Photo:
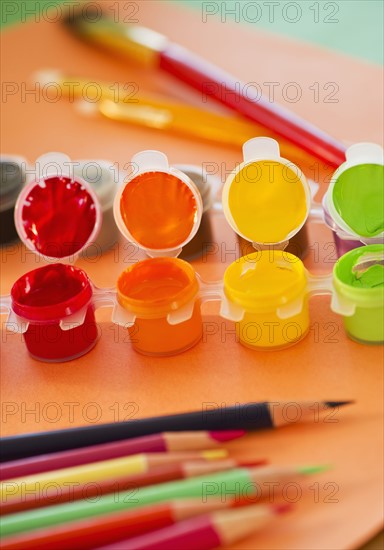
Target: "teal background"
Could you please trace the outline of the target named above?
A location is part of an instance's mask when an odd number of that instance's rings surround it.
[[[212,10],[218,7],[219,13],[211,17],[236,20],[236,16],[226,12],[237,9],[240,14],[239,22],[255,29],[262,28],[277,33],[318,44],[333,49],[377,63],[383,64],[384,54],[384,0],[339,0],[335,1],[325,0],[297,0],[293,2],[286,0],[279,1],[275,9],[273,22],[269,22],[269,8],[263,4],[269,0],[259,0],[252,2],[248,0],[203,2],[199,0],[173,0],[173,3],[183,4],[202,13],[202,4],[212,4]],[[60,4],[64,0],[4,0],[0,3],[1,15],[0,27],[2,27],[22,21],[22,13],[27,11],[36,12],[48,6]],[[290,22],[284,19],[283,14],[287,5],[297,3],[301,10],[301,16],[297,22]],[[258,4],[261,16],[259,22],[246,22],[248,13],[248,19],[254,19],[256,12],[250,4]],[[291,7],[287,11],[288,18],[293,19],[295,15],[295,9]],[[7,15],[11,9],[18,12],[13,15]],[[326,22],[327,17],[338,22]],[[158,2],[163,0],[140,0],[145,2],[154,1]],[[318,15],[318,22],[315,21],[315,10]],[[95,0],[102,4],[103,0]],[[29,18],[34,16],[30,13]]]

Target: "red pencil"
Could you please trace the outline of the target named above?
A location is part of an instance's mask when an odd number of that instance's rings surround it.
[[[202,514],[207,514],[212,511],[224,508],[240,507],[252,503],[249,499],[238,500],[229,498],[224,500],[220,499],[210,499],[203,503],[200,499],[191,499],[179,500],[147,506],[136,509],[86,519],[45,528],[4,539],[1,545],[1,550],[67,550],[71,548],[78,550],[85,550],[131,537],[137,536],[143,533],[172,525],[180,521]]]
[[[129,539],[124,540],[102,547],[96,547],[101,550],[209,550],[224,545],[231,545],[260,529],[275,516],[289,510],[292,506],[286,503],[281,505],[256,505],[236,510],[230,510],[218,511],[208,515],[204,515],[185,520],[171,526]]]
[[[142,453],[170,452],[208,449],[216,447],[220,444],[240,437],[246,434],[245,430],[224,430],[222,431],[198,431],[156,434],[86,447],[27,458],[3,463],[0,468],[0,477],[1,481],[59,469],[112,459]]]
[[[218,461],[188,461],[181,464],[166,464],[154,467],[148,472],[116,478],[112,478],[94,483],[79,483],[75,486],[68,486],[58,491],[54,486],[52,495],[47,490],[38,495],[29,493],[6,499],[1,505],[1,516],[28,510],[84,499],[96,498],[106,494],[123,492],[140,487],[157,484],[180,479],[184,479],[244,466],[261,466],[266,464],[266,460],[250,461],[245,462],[233,459],[222,459]]]

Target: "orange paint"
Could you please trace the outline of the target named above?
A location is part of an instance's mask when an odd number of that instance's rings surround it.
[[[147,259],[131,266],[122,273],[117,281],[118,299],[120,304],[129,311],[137,316],[134,325],[128,329],[131,341],[135,350],[146,355],[170,355],[182,352],[190,348],[200,340],[202,332],[202,322],[199,302],[197,295],[199,288],[194,269],[186,262],[176,258],[164,258]],[[167,315],[184,307],[191,302],[195,302],[190,319],[177,324],[170,324],[167,319]]]
[[[193,229],[197,214],[197,207],[196,200],[191,189],[177,177],[168,173],[157,171],[141,173],[126,185],[120,200],[120,211],[123,222],[132,236],[141,246],[151,249],[165,249],[180,246],[187,240]]]

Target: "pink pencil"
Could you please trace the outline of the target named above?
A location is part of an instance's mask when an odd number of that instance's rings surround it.
[[[6,480],[69,467],[87,464],[136,454],[147,453],[187,451],[192,450],[203,450],[213,448],[223,443],[240,437],[246,434],[245,430],[226,430],[222,431],[197,431],[155,434],[141,437],[64,451],[2,463],[0,470],[0,480]]]

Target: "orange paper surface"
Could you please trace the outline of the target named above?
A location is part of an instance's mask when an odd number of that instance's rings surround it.
[[[311,299],[311,331],[305,339],[291,348],[277,352],[254,352],[236,343],[233,324],[218,317],[218,304],[204,305],[204,337],[201,343],[188,352],[171,358],[147,358],[132,351],[127,332],[110,323],[110,310],[97,311],[101,337],[95,349],[86,356],[66,364],[42,364],[30,358],[20,336],[2,331],[1,362],[2,436],[198,409],[213,403],[219,406],[259,400],[283,401],[356,399],[357,403],[322,421],[254,435],[230,445],[236,456],[251,458],[265,457],[277,464],[331,463],[331,470],[304,483],[295,511],[232,548],[255,550],[329,550],[357,548],[381,527],[383,505],[382,452],[382,407],[383,401],[382,348],[359,345],[346,337],[341,318],[330,311],[328,296]],[[22,155],[31,162],[47,151],[62,151],[74,158],[106,158],[122,167],[141,149],[159,149],[167,154],[171,163],[204,163],[209,171],[219,170],[224,181],[227,173],[241,160],[241,151],[78,114],[68,99],[50,103],[39,94],[24,94],[33,87],[33,72],[46,68],[58,68],[67,74],[131,84],[122,93],[153,91],[197,105],[202,102],[195,92],[165,74],[149,72],[77,41],[61,25],[42,21],[7,29],[2,36],[2,80],[14,84],[15,93],[8,95],[3,106],[1,129],[2,153]],[[163,33],[248,82],[269,82],[298,82],[303,91],[300,102],[285,105],[347,143],[365,140],[381,142],[382,96],[380,68],[339,54],[233,23],[224,23],[212,18],[203,24],[200,13],[169,2],[139,2],[138,21]],[[212,216],[217,244],[213,252],[193,264],[205,280],[217,280],[235,257],[236,239],[219,213]],[[140,257],[135,249],[123,241],[103,258],[80,260],[77,265],[84,268],[97,286],[113,286],[122,270]],[[19,244],[1,250],[1,294],[8,293],[13,282],[25,272],[44,264]],[[312,272],[329,273],[335,258],[331,233],[324,227],[312,225],[309,229],[313,248],[305,262]],[[336,82],[339,88],[337,103],[315,102],[310,85]],[[287,488],[284,499],[297,499],[295,488]],[[327,186],[322,173],[320,197]]]

